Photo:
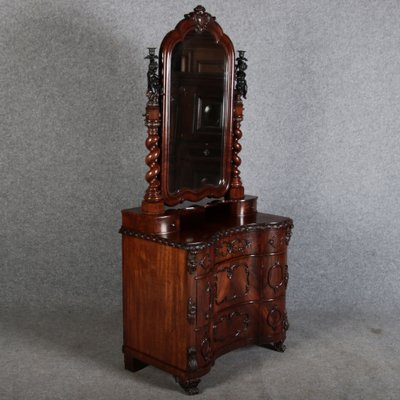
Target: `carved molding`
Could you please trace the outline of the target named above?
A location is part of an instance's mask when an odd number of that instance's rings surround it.
[[[179,248],[188,251],[187,266],[187,271],[191,274],[196,272],[198,265],[197,259],[196,257],[199,251],[212,246],[225,237],[241,233],[247,233],[272,229],[289,228],[293,228],[293,223],[291,219],[288,219],[283,222],[275,224],[259,224],[245,225],[217,232],[206,241],[198,244],[182,243],[154,234],[150,234],[128,229],[122,226],[119,231],[122,235],[129,236],[152,241],[158,243],[167,245],[175,248]]]
[[[210,256],[208,253],[202,257],[199,261],[198,263],[199,267],[200,267],[204,270],[206,270],[210,268],[212,264],[212,261]]]
[[[149,63],[147,75],[147,90],[146,95],[148,98],[148,105],[154,105],[158,106],[159,102],[159,97],[162,91],[161,86],[160,80],[158,74],[158,57],[155,53],[155,48],[149,48],[149,54],[144,58],[149,60]]]
[[[248,265],[244,263],[235,263],[221,270],[217,270],[215,285],[215,302],[218,306],[225,302],[235,300],[239,298],[245,297],[249,292],[250,284],[250,274]],[[218,301],[218,274],[221,273],[226,272],[229,280],[231,281],[233,277],[234,271],[241,267],[244,269],[246,275],[245,286],[242,294],[235,293],[231,296],[226,296],[220,301]]]
[[[276,249],[285,244],[287,239],[286,240],[286,236],[283,236],[279,237],[279,235],[274,235],[268,241],[269,245]]]
[[[274,332],[277,329],[278,325],[282,323],[283,321],[283,315],[278,306],[275,304],[268,313],[266,320],[268,324]]]
[[[207,282],[206,288],[205,290],[209,297],[208,311],[205,314],[205,318],[206,320],[210,319],[211,315],[212,315],[213,301],[212,293],[211,288],[211,284],[209,280]]]
[[[197,358],[196,356],[197,352],[196,348],[194,347],[189,347],[187,351],[187,359],[188,357],[187,365],[187,369],[189,372],[193,372],[197,370],[198,369]]]
[[[188,270],[189,274],[194,274],[192,273],[196,272],[197,266],[197,257],[198,251],[194,250],[193,250],[188,253],[187,262],[187,272]]]
[[[290,325],[288,321],[288,319],[286,311],[285,310],[283,317],[283,327],[284,331],[287,331],[289,329]]]
[[[202,341],[200,347],[201,354],[203,358],[206,362],[209,362],[210,361],[212,356],[211,341],[209,337],[207,336],[205,336]]]
[[[228,338],[232,338],[239,337],[243,332],[247,331],[250,322],[250,318],[248,313],[241,313],[237,311],[232,312],[221,316],[213,325],[213,337],[215,341],[224,341],[228,339]],[[226,322],[231,325],[236,321],[236,319],[242,317],[243,319],[240,328],[235,330],[235,332],[228,336],[218,337],[218,327],[221,323]]]
[[[292,234],[292,230],[294,226],[293,224],[294,223],[290,224],[286,227],[286,245],[290,245],[289,244]]]
[[[195,23],[195,28],[196,32],[201,32],[207,29],[207,27],[210,22],[215,20],[215,17],[211,15],[207,12],[203,6],[200,5],[195,8],[193,12],[184,15],[185,19],[192,19]]]
[[[221,245],[217,247],[214,249],[216,257],[224,257],[231,254],[239,254],[244,253],[244,251],[248,248],[250,248],[252,244],[250,240],[246,239],[242,239],[238,238],[240,239],[234,239],[229,241],[225,241],[220,244]]]
[[[288,269],[288,265],[283,265],[278,261],[277,260],[270,268],[267,275],[267,280],[266,284],[274,290],[274,292],[278,291],[282,286],[287,287],[289,276]],[[281,279],[277,282],[273,283],[273,274],[276,269],[280,269],[280,277]]]
[[[246,75],[245,70],[247,69],[247,65],[246,61],[249,61],[244,57],[245,51],[241,50],[239,50],[239,55],[236,60],[236,94],[246,99],[247,92],[247,88]]]
[[[187,310],[188,310],[187,314],[187,318],[190,323],[194,322],[194,321],[196,317],[197,307],[192,298],[190,297],[189,296]]]

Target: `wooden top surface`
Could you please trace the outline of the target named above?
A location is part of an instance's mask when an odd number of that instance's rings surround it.
[[[213,240],[217,236],[224,236],[237,232],[255,229],[259,229],[281,225],[290,226],[294,223],[287,217],[257,212],[251,215],[239,216],[231,215],[222,208],[219,207],[207,208],[193,206],[185,209],[185,212],[180,211],[180,228],[178,231],[156,235],[149,233],[142,232],[133,225],[128,223],[124,223],[121,229],[121,233],[126,235],[153,239],[157,238],[161,241],[172,242],[169,244],[175,244],[181,247],[206,244]],[[127,222],[133,217],[137,217],[140,212],[139,208],[122,210],[124,221]],[[176,210],[170,209],[164,214],[168,218],[169,213],[175,214]]]

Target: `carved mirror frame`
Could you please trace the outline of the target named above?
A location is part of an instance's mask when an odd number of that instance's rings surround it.
[[[145,58],[149,59],[148,86],[147,95],[149,99],[146,108],[146,125],[148,129],[147,147],[150,152],[146,158],[146,162],[150,169],[146,175],[149,186],[145,194],[142,204],[142,212],[150,214],[158,214],[163,212],[164,205],[173,206],[186,200],[196,202],[206,197],[215,198],[226,197],[232,199],[243,199],[244,191],[240,178],[239,166],[241,161],[238,155],[241,149],[239,141],[242,135],[240,128],[243,108],[242,99],[246,94],[245,70],[247,66],[243,51],[239,51],[239,56],[235,62],[235,52],[232,42],[212,16],[201,6],[197,6],[192,13],[186,14],[173,30],[168,33],[163,40],[160,49],[160,58],[159,75],[157,75],[158,63],[154,48],[149,48],[149,55]],[[206,185],[197,189],[183,187],[176,193],[169,193],[169,153],[170,141],[172,56],[175,46],[183,41],[188,33],[193,32],[201,33],[205,31],[211,34],[217,44],[221,45],[225,53],[225,74],[223,112],[223,122],[222,183],[218,185]]]
[[[160,51],[162,86],[164,90],[162,102],[161,157],[162,161],[161,176],[161,191],[164,202],[171,206],[187,200],[195,202],[207,197],[223,197],[229,187],[231,170],[232,124],[233,91],[234,77],[234,50],[232,42],[212,16],[200,5],[191,14],[186,14],[184,19],[179,22],[173,31],[168,33],[161,44]],[[221,173],[222,181],[219,185],[207,185],[194,189],[182,187],[175,193],[171,193],[169,184],[170,174],[170,164],[169,160],[171,131],[171,96],[172,54],[175,46],[184,41],[187,34],[194,31],[198,33],[207,32],[212,35],[216,43],[222,47],[225,53],[225,63],[224,68],[225,78],[223,96],[223,132],[222,169]]]

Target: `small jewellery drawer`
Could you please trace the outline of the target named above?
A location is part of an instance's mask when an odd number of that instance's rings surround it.
[[[232,258],[241,256],[245,255],[256,254],[262,252],[262,240],[260,240],[261,231],[254,231],[252,232],[246,232],[238,233],[234,235],[223,237],[217,241],[214,247],[215,263],[218,263]]]
[[[261,259],[261,284],[262,290],[261,295],[262,299],[271,299],[279,297],[285,294],[288,283],[289,276],[286,253],[278,255],[264,256]]]

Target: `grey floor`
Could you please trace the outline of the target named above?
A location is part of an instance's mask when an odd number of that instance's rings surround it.
[[[343,313],[341,317],[333,313],[292,310],[290,314],[291,327],[288,334],[286,353],[281,354],[255,346],[234,351],[218,359],[213,369],[200,383],[200,393],[196,399],[316,399],[320,400],[337,399],[400,399],[400,329],[399,316],[382,315],[378,317],[359,313]],[[168,399],[185,398],[171,376],[152,367],[148,367],[135,374],[123,370],[121,349],[121,314],[118,308],[104,310],[71,308],[52,310],[13,307],[0,311],[0,399],[5,400],[105,399],[109,400],[136,399]]]

